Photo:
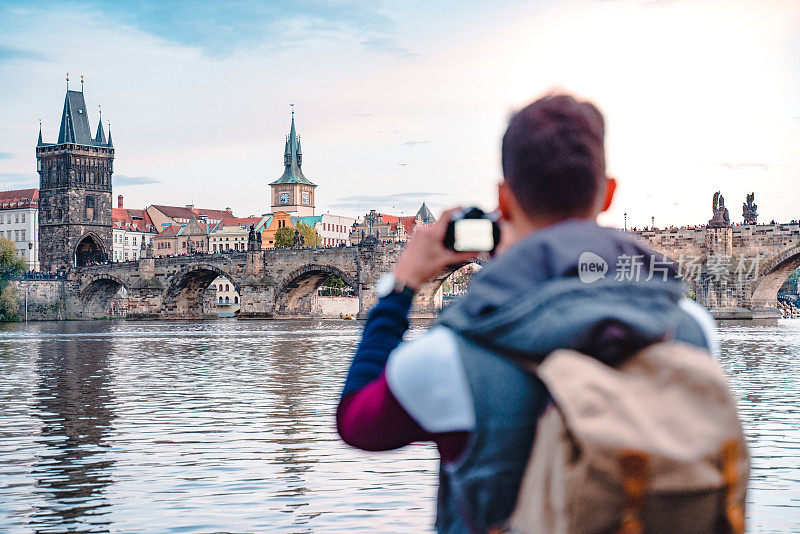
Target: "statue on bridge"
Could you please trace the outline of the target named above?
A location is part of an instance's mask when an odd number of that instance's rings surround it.
[[[712,206],[713,212],[713,217],[708,221],[708,226],[712,228],[721,228],[730,226],[730,219],[728,210],[724,205],[724,198],[719,191],[714,193]]]
[[[255,229],[255,225],[251,225],[249,231],[248,236],[248,240],[247,249],[249,252],[253,252],[257,250],[256,248],[257,242]]]
[[[746,195],[746,203],[743,203],[743,212],[744,224],[751,225],[757,224],[757,204],[754,203],[754,192]]]

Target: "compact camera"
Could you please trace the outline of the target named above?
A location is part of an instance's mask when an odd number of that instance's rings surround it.
[[[455,213],[447,226],[444,238],[444,247],[459,252],[486,252],[493,253],[500,241],[500,229],[497,214],[493,213],[486,214],[480,208],[470,207]]]

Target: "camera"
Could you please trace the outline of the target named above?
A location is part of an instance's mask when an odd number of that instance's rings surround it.
[[[493,253],[500,241],[500,228],[496,213],[486,214],[478,207],[470,207],[455,213],[449,222],[446,230],[443,243],[446,248],[459,252],[486,252]]]

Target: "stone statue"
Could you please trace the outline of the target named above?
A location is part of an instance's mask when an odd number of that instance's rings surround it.
[[[147,244],[146,254],[146,258],[152,258],[153,256],[153,246],[152,241]]]
[[[251,252],[256,251],[256,234],[254,225],[251,225],[249,230],[247,250]]]
[[[262,232],[256,232],[256,251],[258,251],[262,250]]]
[[[743,203],[743,212],[744,224],[753,225],[757,224],[757,204],[754,203],[754,193],[749,193],[751,194],[746,195],[746,203]]]
[[[730,226],[730,219],[728,210],[724,205],[724,198],[721,194],[721,192],[715,192],[714,194],[712,206],[713,216],[708,222],[708,226],[714,228],[718,228]]]

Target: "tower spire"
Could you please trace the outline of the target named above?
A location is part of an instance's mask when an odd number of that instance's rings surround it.
[[[106,124],[108,124],[108,137],[107,144],[109,147],[113,147],[111,132],[111,130],[110,121]]]
[[[102,106],[98,105],[100,116],[96,133],[95,140],[94,138],[95,144],[99,144],[106,145],[106,140],[102,124],[102,112],[101,107]]]
[[[39,132],[37,146],[41,146],[43,145],[42,132],[42,121],[43,120],[39,119]]]

